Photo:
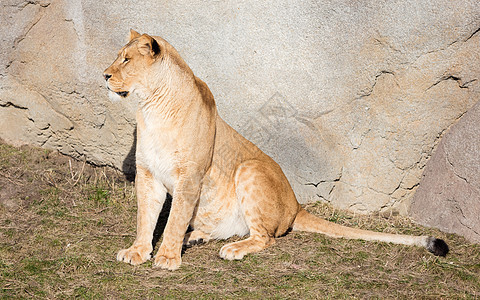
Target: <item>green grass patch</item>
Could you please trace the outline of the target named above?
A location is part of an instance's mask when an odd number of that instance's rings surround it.
[[[97,206],[102,207],[107,206],[111,204],[110,192],[104,187],[100,186],[93,186],[88,197],[89,200],[94,202]]]

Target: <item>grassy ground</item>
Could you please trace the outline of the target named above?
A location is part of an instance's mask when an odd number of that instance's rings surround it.
[[[216,241],[186,249],[181,268],[173,273],[153,268],[151,261],[136,267],[115,261],[116,251],[130,245],[134,239],[136,206],[133,185],[123,179],[122,174],[107,168],[97,168],[72,160],[57,153],[28,147],[16,148],[0,143],[0,298],[160,298],[196,298],[200,299],[257,298],[302,299],[321,298],[405,298],[448,299],[459,298],[476,299],[480,297],[480,245],[470,244],[460,237],[417,226],[404,218],[392,216],[355,216],[319,203],[308,205],[307,209],[334,222],[362,228],[394,233],[427,234],[443,238],[451,245],[451,253],[445,258],[437,258],[420,248],[378,243],[327,238],[319,234],[291,233],[277,240],[275,245],[257,254],[247,256],[243,261],[223,261],[218,256],[218,251],[225,241]]]

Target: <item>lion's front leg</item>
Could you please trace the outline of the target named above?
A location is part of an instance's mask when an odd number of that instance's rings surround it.
[[[127,249],[124,249],[118,252],[117,256],[117,260],[136,265],[140,264],[148,260],[153,250],[152,242],[153,234],[159,214],[165,201],[166,195],[166,190],[163,185],[155,181],[151,173],[146,169],[137,165],[136,186],[136,191],[138,208],[137,213],[137,236],[132,246]]]
[[[179,180],[175,186],[171,210],[165,229],[162,243],[155,257],[155,266],[160,267],[164,269],[175,270],[179,268],[181,263],[181,252],[183,244],[183,240],[188,226],[193,215],[200,193],[200,176],[190,176],[190,177]]]

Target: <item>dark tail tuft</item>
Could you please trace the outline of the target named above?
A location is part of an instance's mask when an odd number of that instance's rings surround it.
[[[449,248],[445,241],[430,236],[427,242],[427,250],[437,256],[440,256],[445,257],[449,251]]]

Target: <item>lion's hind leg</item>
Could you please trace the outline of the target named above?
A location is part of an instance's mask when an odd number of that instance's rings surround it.
[[[227,244],[221,248],[220,252],[220,256],[224,259],[231,260],[238,260],[242,259],[245,255],[249,253],[258,252],[275,243],[275,241],[273,237],[266,236],[258,233],[255,233],[250,235],[247,239],[240,241]]]
[[[289,183],[283,178],[283,172],[280,176],[275,166],[271,166],[264,162],[255,160],[251,160],[245,162],[237,168],[235,175],[235,187],[236,197],[248,227],[250,236],[244,240],[227,244],[221,248],[220,253],[221,257],[228,260],[241,259],[247,254],[260,251],[275,243],[275,237],[284,234],[288,229],[292,223],[295,215],[295,209],[290,212],[289,206],[282,201],[287,195],[283,191],[287,190],[284,185]],[[297,208],[294,204],[292,207]]]

